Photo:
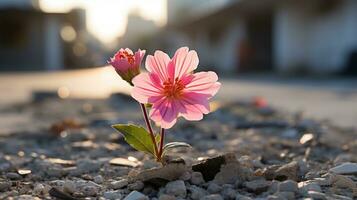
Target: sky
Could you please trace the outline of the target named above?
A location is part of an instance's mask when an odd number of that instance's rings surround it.
[[[165,24],[167,19],[166,8],[166,0],[60,0],[62,1],[54,0],[40,0],[39,3],[41,9],[46,12],[65,12],[70,10],[70,9],[78,7],[86,9],[88,30],[96,36],[103,42],[109,43],[119,36],[124,34],[127,23],[127,17],[130,12],[137,12],[139,15],[148,20],[153,20],[159,27]]]

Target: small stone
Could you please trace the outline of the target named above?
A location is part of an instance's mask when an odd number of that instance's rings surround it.
[[[46,189],[44,185],[42,184],[36,184],[33,190],[33,193],[36,195],[44,195],[46,193]]]
[[[353,175],[357,174],[357,163],[346,162],[344,163],[343,163],[335,167],[330,169],[329,171],[334,173],[337,174],[349,174]]]
[[[279,192],[297,192],[298,190],[298,186],[297,182],[291,180],[287,180],[278,184],[278,188]]]
[[[291,162],[282,166],[277,169],[275,173],[276,173],[275,178],[278,180],[285,180],[289,179],[297,181],[299,177],[298,176],[298,171],[299,167],[298,162],[294,161]]]
[[[124,166],[131,167],[136,167],[140,164],[137,162],[136,162],[123,158],[114,158],[112,159],[108,162],[112,165]]]
[[[106,199],[113,200],[122,199],[122,195],[121,191],[108,191],[103,193],[103,197]]]
[[[176,200],[176,197],[174,196],[169,195],[165,194],[163,194],[159,196],[158,200]]]
[[[191,173],[188,171],[185,172],[181,175],[179,179],[185,181],[187,181],[191,179]]]
[[[31,174],[31,170],[27,169],[19,169],[18,172],[18,174],[22,175],[26,175]]]
[[[250,197],[239,194],[237,194],[235,200],[252,200],[252,198]]]
[[[305,195],[308,191],[312,191],[321,192],[322,191],[320,186],[316,182],[310,181],[306,181],[304,182],[299,182],[298,185],[299,191],[301,195]]]
[[[199,172],[192,172],[190,182],[195,185],[200,185],[204,183],[205,182],[201,173]]]
[[[85,196],[96,196],[98,192],[98,188],[94,186],[90,186],[90,185],[88,186],[84,186],[81,190],[81,191],[84,195]]]
[[[221,193],[224,199],[235,199],[236,195],[237,192],[232,188],[228,187],[227,187],[223,189]]]
[[[220,192],[222,189],[222,187],[215,183],[211,182],[210,182],[207,188],[207,191],[211,194],[213,194],[220,193]]]
[[[313,140],[314,139],[314,135],[311,133],[307,133],[303,135],[300,139],[300,144],[305,144]]]
[[[98,175],[94,177],[93,180],[95,183],[102,184],[104,180],[102,176],[100,175]]]
[[[256,194],[259,194],[266,191],[269,187],[272,184],[270,183],[272,182],[261,179],[256,180],[250,181],[245,183],[245,187],[249,190],[248,191],[252,192]]]
[[[201,198],[200,200],[223,200],[223,197],[221,195],[217,194],[210,194],[212,195],[207,195]]]
[[[64,182],[63,189],[64,191],[69,193],[72,194],[76,191],[76,184],[73,182],[75,181],[67,180]]]
[[[128,187],[129,190],[135,190],[139,191],[143,189],[144,187],[144,183],[141,181],[136,181],[136,182],[129,184]]]
[[[279,197],[281,199],[293,200],[295,199],[295,195],[294,192],[281,192],[274,194]]]
[[[7,181],[0,181],[0,192],[3,192],[9,190],[11,186],[11,182]]]
[[[110,183],[109,187],[112,189],[119,189],[124,187],[128,185],[129,184],[127,179],[122,179],[118,181],[114,181]]]
[[[22,178],[18,173],[10,172],[8,173],[6,173],[6,177],[12,180],[18,180]]]
[[[177,197],[185,198],[187,193],[186,188],[184,181],[180,180],[176,180],[178,181],[174,181],[167,183],[166,187],[166,193],[170,195],[173,195]]]
[[[188,195],[192,198],[190,199],[197,200],[198,200],[204,196],[208,194],[207,191],[202,188],[201,188],[197,186],[193,185],[189,187],[188,190],[190,191],[190,195]]]
[[[133,191],[125,197],[124,200],[149,200],[149,198],[145,195],[137,191]]]
[[[312,191],[308,191],[308,195],[306,196],[310,197],[315,200],[325,200],[326,198],[325,194],[324,194],[320,192]]]
[[[77,168],[78,166],[79,173],[83,174],[85,173],[89,173],[98,171],[101,167],[101,163],[95,160],[83,159],[84,160],[79,160],[77,163]]]

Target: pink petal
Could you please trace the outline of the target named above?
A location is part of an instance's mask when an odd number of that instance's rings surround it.
[[[147,56],[145,66],[146,64],[146,68],[149,72],[157,74],[161,80],[165,81],[167,78],[168,77],[167,72],[167,68],[170,61],[170,60],[169,56],[165,53],[161,51],[155,51],[154,56],[149,55]]]
[[[180,78],[184,75],[190,73],[197,68],[199,61],[197,53],[194,50],[188,51],[189,49],[187,47],[183,47],[179,49],[178,49],[175,54],[172,60],[175,65],[175,77]]]
[[[154,103],[152,108],[150,112],[150,118],[158,124],[163,128],[168,129],[170,128],[176,123],[178,115],[178,110],[177,106],[175,102],[166,98],[163,98]]]
[[[215,95],[219,89],[220,88],[220,84],[221,83],[217,82],[218,78],[217,74],[214,72],[211,71],[207,72],[202,72],[196,73],[192,75],[193,77],[190,83],[187,84],[185,89],[188,91],[193,92],[204,94],[208,94],[211,96]]]
[[[147,51],[139,49],[137,52],[136,51],[134,55],[135,59],[135,65],[141,65],[141,63],[145,55],[145,52]]]
[[[161,92],[159,87],[148,73],[142,73],[138,75],[131,81],[134,85],[134,87],[131,92],[131,96],[139,102],[142,103],[152,103],[150,102],[149,101],[150,97],[156,97],[161,96]]]

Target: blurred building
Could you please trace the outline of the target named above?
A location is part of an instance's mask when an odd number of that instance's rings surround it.
[[[322,74],[330,74],[344,72],[351,74],[357,72],[357,1],[353,0],[220,0],[214,1],[194,0],[168,0],[168,26],[153,42],[162,46],[171,52],[176,48],[183,45],[187,45],[199,51],[201,65],[223,72],[231,72],[235,71],[246,72],[255,71],[298,72],[304,72]]]
[[[102,62],[101,57],[97,52],[101,52],[101,44],[93,37],[88,32],[86,28],[86,20],[85,11],[81,9],[75,9],[66,13],[46,13],[38,8],[38,1],[22,0],[2,0],[0,3],[0,70],[52,70],[93,66],[98,62]]]

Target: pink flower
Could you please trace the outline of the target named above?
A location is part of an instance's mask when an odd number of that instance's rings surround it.
[[[216,94],[219,89],[221,84],[217,82],[218,77],[214,71],[193,73],[193,71],[197,68],[199,61],[196,51],[190,50],[186,47],[179,48],[172,59],[162,51],[156,51],[154,56],[148,55],[146,61],[146,68],[149,73],[142,73],[133,79],[134,87],[131,94],[135,99],[141,103],[149,103],[153,105],[150,114],[151,119],[166,129],[170,128],[175,124],[178,117],[181,116],[188,120],[201,120],[204,114],[208,114],[210,110],[208,100]]]
[[[140,66],[142,61],[145,54],[145,50],[141,50],[139,49],[135,54],[128,48],[124,49],[122,48],[107,62],[110,64],[115,68],[116,72],[120,75],[122,79],[126,80],[128,83],[132,84],[132,82],[131,82],[134,77],[140,73]]]

